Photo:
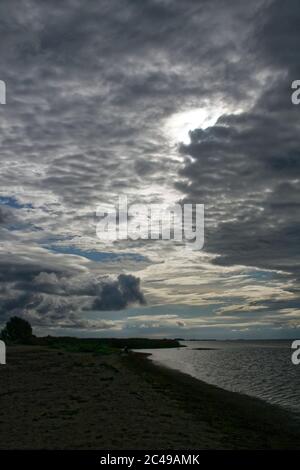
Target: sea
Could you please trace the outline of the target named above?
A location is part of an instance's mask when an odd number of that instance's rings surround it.
[[[142,350],[151,354],[150,359],[156,363],[181,371],[207,383],[212,384],[227,390],[241,393],[256,397],[270,403],[278,405],[300,416],[300,365],[294,365],[291,359],[292,351],[291,347],[292,341],[283,340],[251,341],[183,341],[179,343],[186,347],[167,349]]]

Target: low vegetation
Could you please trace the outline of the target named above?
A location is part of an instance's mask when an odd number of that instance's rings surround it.
[[[40,337],[33,336],[32,328],[29,322],[21,318],[15,316],[8,321],[0,334],[0,338],[8,344],[28,344],[40,346],[44,346],[57,349],[63,349],[69,352],[82,352],[106,354],[110,353],[116,350],[125,349],[143,349],[166,348],[175,348],[180,347],[179,341],[174,339],[129,338],[87,338],[65,337],[56,337],[52,336]]]
[[[72,352],[91,352],[103,354],[126,348],[129,349],[143,349],[166,348],[180,347],[180,343],[176,340],[170,339],[160,339],[138,338],[100,338],[102,339],[94,338],[85,338],[63,337],[57,337],[47,336],[49,337],[37,338],[35,340],[35,344],[46,346],[53,348],[62,349]]]

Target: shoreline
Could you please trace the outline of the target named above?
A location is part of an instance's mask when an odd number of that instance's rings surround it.
[[[217,416],[220,424],[225,424],[227,428],[231,428],[232,435],[238,447],[230,447],[230,449],[240,448],[238,444],[244,441],[239,434],[242,430],[260,444],[254,449],[300,449],[300,425],[299,420],[293,412],[278,405],[270,403],[260,398],[238,392],[230,391],[204,381],[189,374],[151,360],[151,353],[144,353],[134,352],[134,361],[140,371],[156,376],[170,387],[170,391],[179,397],[184,408],[193,412],[194,416],[199,416],[209,422],[213,421],[213,416]],[[204,397],[207,401],[209,411],[201,404],[199,409],[199,403]],[[252,446],[249,438],[247,445]],[[292,440],[285,439],[288,435]],[[255,429],[258,434],[254,436]]]
[[[0,366],[0,393],[2,406],[0,412],[0,449],[79,449],[111,450],[146,449],[164,450],[239,449],[300,449],[300,431],[290,414],[273,405],[268,404],[258,399],[221,389],[178,371],[153,363],[148,354],[135,352],[124,355],[120,353],[107,354],[77,353],[34,346],[9,348],[6,366]]]
[[[208,386],[217,389],[221,392],[225,391],[224,392],[242,397],[248,398],[254,400],[278,410],[290,416],[292,420],[299,422],[299,428],[300,426],[300,414],[282,405],[270,402],[262,398],[242,392],[238,392],[224,388],[219,385],[214,384],[210,383],[191,374],[183,371],[174,367],[169,366],[159,362],[158,360],[151,359],[152,353],[142,353],[135,351],[136,354],[142,356],[150,362],[153,366],[166,371],[174,372],[192,379],[199,383],[203,386]],[[204,348],[197,348],[197,350],[201,350]]]

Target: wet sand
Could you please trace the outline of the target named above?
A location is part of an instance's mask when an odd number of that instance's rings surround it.
[[[211,386],[184,374],[152,364],[144,355],[138,354],[121,355],[117,353],[103,356],[87,353],[70,353],[39,347],[27,347],[8,348],[7,366],[0,366],[0,449],[147,449],[267,449],[300,449],[300,430],[292,416],[280,409],[259,400]]]

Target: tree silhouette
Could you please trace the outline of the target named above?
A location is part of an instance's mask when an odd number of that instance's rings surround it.
[[[11,318],[6,324],[4,328],[1,333],[1,339],[8,343],[16,343],[29,344],[33,336],[32,333],[32,328],[29,322],[16,316]]]

